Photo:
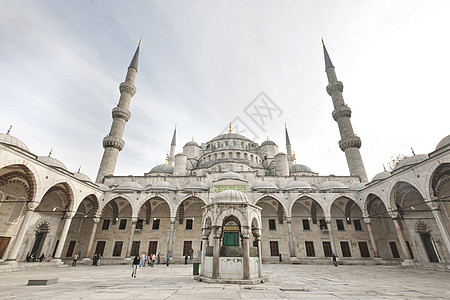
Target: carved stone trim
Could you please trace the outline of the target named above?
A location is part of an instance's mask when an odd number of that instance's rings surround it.
[[[121,139],[116,138],[111,136],[106,136],[103,140],[103,147],[106,148],[110,147],[118,149],[120,151],[124,148],[125,142]]]
[[[346,149],[353,148],[360,148],[361,146],[361,141],[359,137],[355,136],[349,138],[340,140],[339,142],[339,146],[342,151],[345,151]]]
[[[337,81],[337,82],[333,84],[329,84],[326,89],[328,94],[331,96],[335,93],[337,92],[342,93],[343,89],[343,83],[339,81]]]
[[[112,117],[115,118],[123,119],[126,123],[130,118],[132,113],[119,107],[114,107],[112,111]]]
[[[340,106],[335,109],[332,114],[334,120],[336,121],[342,117],[346,117],[350,118],[352,113],[351,109],[346,105],[342,105],[344,106]]]
[[[127,93],[131,95],[132,97],[136,93],[136,89],[134,85],[130,83],[124,82],[122,83],[121,83],[119,87],[120,93]]]

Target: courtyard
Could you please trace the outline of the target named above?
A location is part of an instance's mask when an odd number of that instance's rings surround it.
[[[192,265],[176,265],[139,268],[137,278],[131,278],[132,265],[108,265],[95,267],[87,265],[52,267],[16,272],[0,272],[0,299],[198,299],[395,299],[450,299],[450,273],[412,269],[403,269],[393,266],[364,266],[344,265],[336,268],[330,265],[299,265],[277,264],[263,266],[263,274],[269,278],[269,282],[254,286],[210,284],[194,281],[192,274]],[[28,279],[51,279],[60,278],[58,283],[45,286],[27,286]]]

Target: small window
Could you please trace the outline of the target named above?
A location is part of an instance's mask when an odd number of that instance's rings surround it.
[[[370,255],[368,247],[367,242],[358,242],[358,244],[360,251],[361,257],[370,257]]]
[[[123,241],[116,241],[114,245],[113,253],[112,256],[119,257],[121,256],[123,245]]]
[[[183,257],[190,254],[190,252],[192,248],[192,241],[184,241],[183,250]]]
[[[269,230],[276,230],[276,224],[275,219],[269,219]]]
[[[193,228],[193,219],[186,219],[186,230],[192,230]]]
[[[340,243],[343,257],[351,257],[351,253],[350,250],[349,243],[345,241],[343,242],[341,241]]]
[[[336,219],[336,223],[337,225],[338,231],[345,231],[343,220],[338,219],[337,221]]]
[[[125,219],[121,219],[120,222],[119,226],[119,230],[125,230],[126,228],[127,220]]]
[[[138,219],[136,225],[136,229],[143,229],[144,220],[142,219]]]
[[[353,220],[355,231],[362,231],[362,228],[360,220]]]
[[[152,229],[155,230],[159,230],[160,224],[160,219],[154,219],[153,222]]]
[[[305,241],[305,243],[306,253],[308,257],[315,257],[314,242],[312,241]]]
[[[278,241],[270,241],[270,250],[271,256],[279,256],[280,252],[279,251],[278,245]]]
[[[103,219],[102,230],[107,230],[109,229],[110,221],[109,219],[105,219],[104,221]]]
[[[133,241],[132,244],[131,252],[131,256],[134,256],[139,255],[140,245],[140,241]]]
[[[332,252],[331,243],[329,242],[325,242],[324,240],[323,244],[324,256],[327,257],[332,257]]]
[[[310,226],[309,219],[304,219],[302,220],[303,226],[303,230],[310,230]]]

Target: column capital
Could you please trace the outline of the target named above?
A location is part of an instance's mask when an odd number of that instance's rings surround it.
[[[72,211],[67,211],[65,214],[65,218],[68,219],[72,219],[76,214],[76,212]]]
[[[133,217],[131,218],[132,224],[136,224],[138,220],[138,217]]]
[[[216,239],[220,239],[222,232],[222,227],[220,226],[213,226],[212,231],[213,229],[213,237]]]
[[[99,223],[100,221],[100,217],[94,217],[93,220],[94,223]]]
[[[40,203],[33,201],[29,201],[31,202],[27,202],[27,209],[30,211],[34,211],[37,207],[39,204]]]
[[[370,224],[371,222],[371,218],[369,217],[363,217],[363,219],[366,224]]]

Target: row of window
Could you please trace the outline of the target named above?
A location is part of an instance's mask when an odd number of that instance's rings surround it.
[[[155,230],[159,230],[160,224],[160,219],[153,218],[152,229]],[[185,225],[185,229],[188,230],[192,230],[193,228],[193,219],[186,219]],[[127,223],[127,219],[121,219],[119,222],[119,230],[126,230]],[[111,220],[109,219],[104,219],[103,222],[102,226],[102,230],[108,230],[110,226]],[[144,224],[144,220],[139,218],[136,224],[136,229],[143,229]]]
[[[202,164],[207,163],[205,162],[215,161],[219,159],[232,159],[234,158],[239,159],[250,160],[251,162],[260,163],[262,162],[260,158],[255,155],[251,154],[249,156],[246,152],[241,155],[241,152],[237,152],[233,153],[234,152],[228,152],[228,155],[224,152],[219,153],[215,153],[204,157],[200,159],[199,163]]]
[[[305,241],[305,245],[306,253],[307,257],[315,257],[316,255],[313,241]],[[349,242],[345,241],[341,241],[340,244],[343,257],[351,257],[351,254]],[[359,250],[360,248],[361,257],[370,257],[370,254],[368,248],[367,242],[358,242]],[[322,242],[324,257],[332,257],[332,252],[331,243],[328,241],[324,241]],[[278,241],[270,241],[270,252],[271,256],[277,256],[280,254],[278,246]]]
[[[342,219],[337,219],[336,222],[338,231],[345,231],[344,223]],[[311,230],[310,224],[310,220],[308,219],[302,219],[303,229],[304,230]],[[353,220],[355,231],[362,231],[362,228],[360,220]],[[274,219],[269,219],[269,230],[276,230],[276,220]],[[323,219],[322,218],[319,222],[320,229],[327,229],[327,225],[325,220]]]

